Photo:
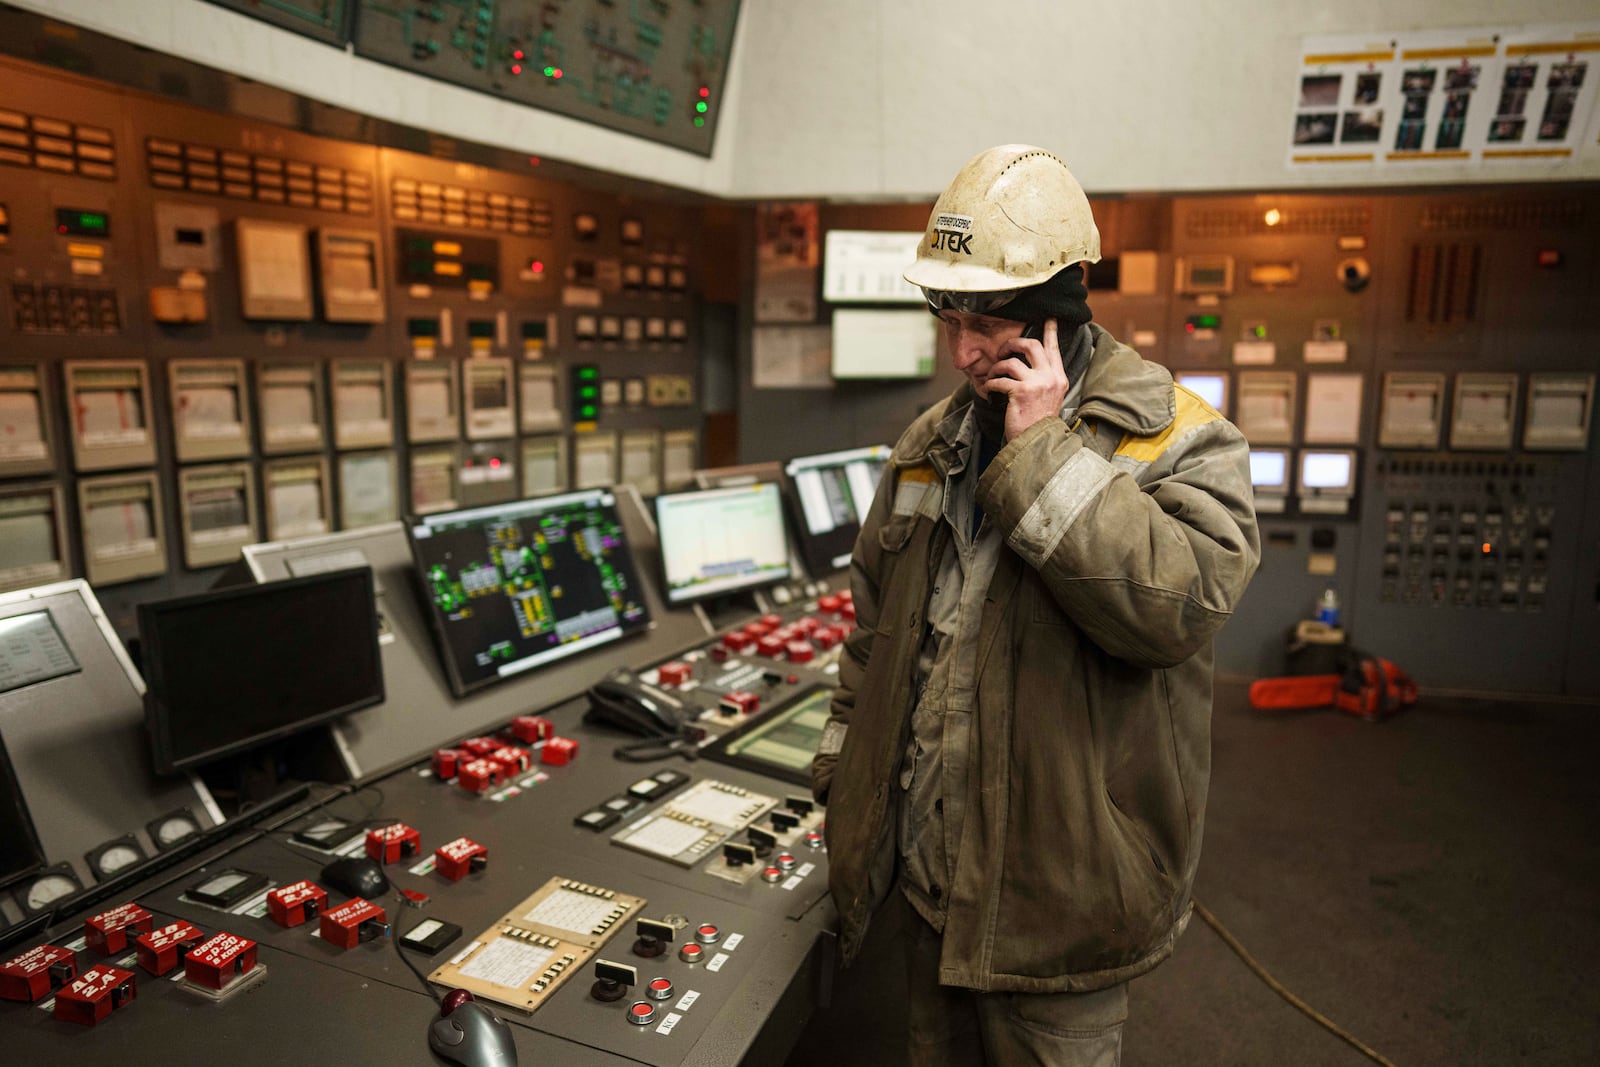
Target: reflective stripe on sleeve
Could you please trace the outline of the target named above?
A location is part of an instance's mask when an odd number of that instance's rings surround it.
[[[847,724],[836,720],[831,720],[826,723],[818,748],[818,755],[838,755],[841,751],[848,728]]]
[[[1035,569],[1041,568],[1087,505],[1116,474],[1113,467],[1089,449],[1083,448],[1076,451],[1050,479],[1008,538],[1009,545]]]

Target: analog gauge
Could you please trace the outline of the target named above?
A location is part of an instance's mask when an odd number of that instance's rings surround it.
[[[143,861],[146,857],[144,850],[140,847],[136,839],[129,835],[106,843],[86,855],[86,862],[98,880],[104,880]]]
[[[193,814],[186,809],[180,809],[155,820],[147,826],[147,831],[160,849],[166,850],[199,833],[200,827]]]
[[[68,865],[63,864],[39,873],[19,886],[15,894],[16,901],[28,914],[35,914],[47,910],[53,903],[77,893],[82,887]]]

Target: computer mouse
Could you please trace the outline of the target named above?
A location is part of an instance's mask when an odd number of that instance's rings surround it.
[[[473,999],[467,990],[453,990],[443,998],[440,1016],[429,1025],[428,1040],[430,1049],[443,1058],[467,1067],[516,1067],[517,1058],[513,1036],[508,1024]]]
[[[390,883],[381,866],[375,861],[366,857],[349,857],[332,862],[321,870],[321,879],[327,886],[353,897],[375,900],[390,889]]]

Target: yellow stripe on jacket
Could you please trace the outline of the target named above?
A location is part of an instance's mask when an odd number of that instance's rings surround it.
[[[1224,417],[1198,395],[1183,386],[1174,384],[1176,415],[1169,426],[1158,434],[1150,436],[1125,435],[1117,447],[1115,455],[1145,463],[1154,462],[1174,443],[1186,433],[1203,425]]]

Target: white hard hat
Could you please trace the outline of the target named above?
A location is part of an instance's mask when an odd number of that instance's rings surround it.
[[[1100,239],[1085,192],[1062,160],[1050,152],[1034,146],[1014,144],[994,147],[976,156],[963,167],[935,203],[913,265],[903,275],[908,282],[923,288],[935,310],[944,305],[977,312],[1001,305],[1018,290],[1044,282],[1060,270],[1075,263],[1100,261]]]

